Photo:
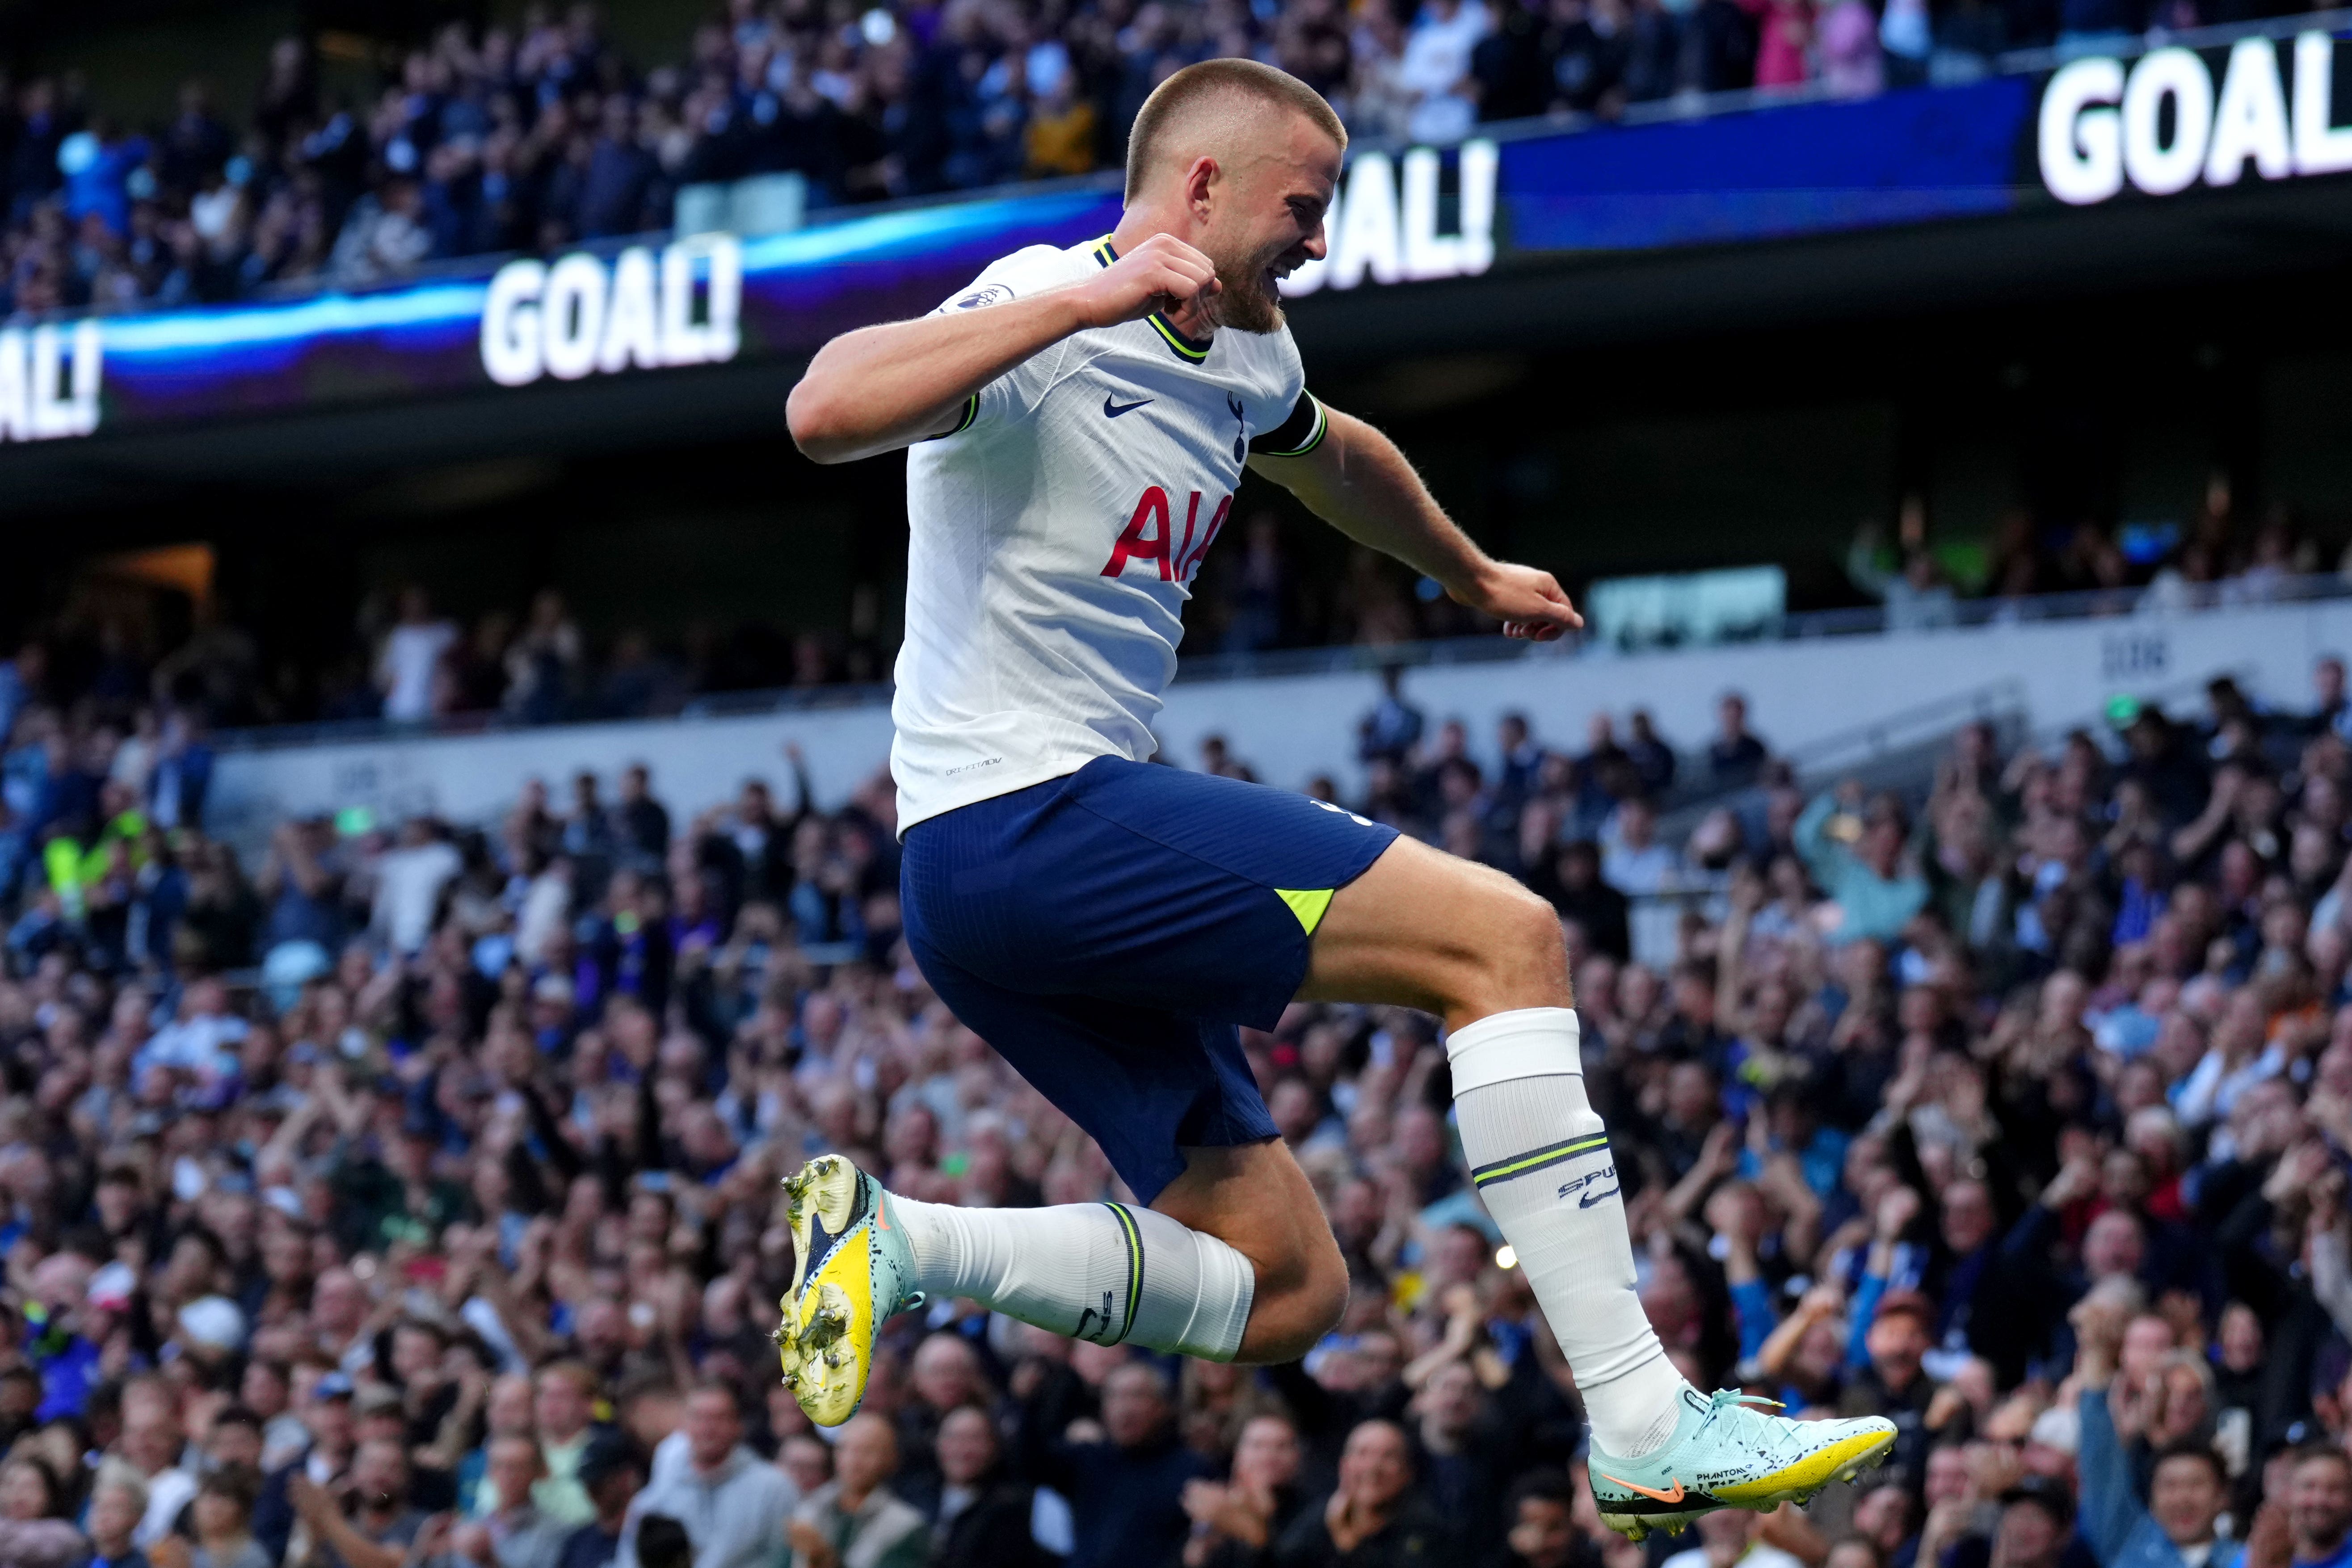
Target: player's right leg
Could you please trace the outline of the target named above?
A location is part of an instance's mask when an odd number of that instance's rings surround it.
[[[1103,1202],[1024,1208],[971,1208],[901,1198],[838,1154],[821,1155],[787,1181],[797,1269],[776,1336],[785,1381],[812,1419],[828,1426],[847,1420],[863,1396],[876,1331],[887,1318],[932,1299],[965,1299],[1060,1335],[1231,1362],[1297,1360],[1338,1318],[1346,1298],[1347,1272],[1312,1190],[1259,1104],[1233,1033],[1167,1013],[1078,997],[1024,997],[971,975],[938,952],[919,946],[923,970],[962,1021],[1005,1048],[1028,1079],[1085,1125],[1144,1203]]]
[[[1724,1505],[1766,1510],[1882,1461],[1895,1435],[1885,1419],[1801,1423],[1763,1415],[1729,1392],[1709,1397],[1691,1389],[1668,1360],[1641,1306],[1616,1168],[1602,1123],[1587,1099],[1561,929],[1550,907],[1501,873],[1402,839],[1333,898],[1316,934],[1303,998],[1397,1003],[1438,1014],[1446,1021],[1457,1120],[1480,1198],[1513,1247],[1572,1370],[1592,1426],[1590,1474],[1604,1521],[1636,1539]]]
[[[1295,1360],[1338,1320],[1346,1297],[1346,1270],[1311,1189],[1278,1137],[1239,1045],[1236,1025],[1273,1027],[1308,968],[1308,938],[1333,893],[1378,858],[1394,833],[1290,793],[1103,758],[1067,778],[979,803],[917,825],[907,838],[901,895],[909,948],[940,998],[1099,1145],[1139,1202],[1003,1211],[919,1204],[895,1196],[835,1156],[818,1160],[791,1184],[800,1268],[778,1338],[786,1376],[811,1417],[832,1426],[856,1409],[879,1322],[926,1296],[962,1297],[1062,1334],[1233,1361]]]

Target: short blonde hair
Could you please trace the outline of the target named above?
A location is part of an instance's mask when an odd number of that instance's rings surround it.
[[[1174,72],[1149,95],[1137,115],[1129,139],[1125,188],[1127,200],[1134,200],[1169,132],[1192,110],[1218,98],[1239,98],[1286,109],[1307,118],[1343,149],[1349,137],[1338,115],[1318,91],[1285,71],[1246,58],[1222,58],[1198,62]]]

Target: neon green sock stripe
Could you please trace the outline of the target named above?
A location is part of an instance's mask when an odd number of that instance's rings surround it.
[[[1139,1228],[1131,1214],[1122,1204],[1108,1203],[1108,1206],[1119,1221],[1129,1247],[1129,1262],[1126,1312],[1119,1339],[1113,1343],[1124,1342],[1133,1327],[1138,1308],[1144,1265],[1144,1254]]]
[[[1474,1185],[1482,1187],[1493,1182],[1507,1180],[1539,1168],[1605,1149],[1608,1140],[1604,1133],[1536,1151],[1478,1170],[1473,1173]]]

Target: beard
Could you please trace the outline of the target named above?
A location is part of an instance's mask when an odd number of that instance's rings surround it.
[[[1286,321],[1271,269],[1273,258],[1254,256],[1245,258],[1213,257],[1221,290],[1214,306],[1218,325],[1264,335],[1280,330]]]

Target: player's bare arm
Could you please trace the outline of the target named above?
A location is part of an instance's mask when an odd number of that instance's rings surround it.
[[[950,312],[858,330],[836,338],[820,351],[787,401],[788,426],[800,451],[820,464],[843,463],[896,449],[952,429],[968,397],[1014,366],[1078,331],[1116,325],[1162,311],[1193,311],[1219,291],[1214,267],[1199,250],[1169,234],[1148,238],[1098,276],[1078,284],[982,310]]]
[[[1328,432],[1323,440],[1302,456],[1253,456],[1251,468],[1290,490],[1315,513],[1354,540],[1402,561],[1440,584],[1455,601],[1502,620],[1506,635],[1546,642],[1582,625],[1582,619],[1550,573],[1496,560],[1486,555],[1444,511],[1397,446],[1370,424],[1327,406]]]

